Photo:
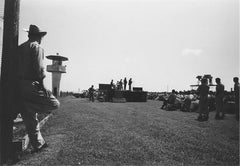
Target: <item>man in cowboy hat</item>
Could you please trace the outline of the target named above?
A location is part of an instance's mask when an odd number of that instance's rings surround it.
[[[47,32],[42,31],[35,25],[30,25],[28,32],[29,39],[18,47],[17,54],[18,63],[17,68],[17,74],[18,80],[17,84],[19,103],[19,111],[21,114],[25,124],[26,128],[33,150],[32,152],[37,152],[46,147],[47,145],[41,134],[37,117],[37,113],[50,113],[50,111],[58,108],[60,103],[52,94],[52,93],[45,88],[43,81],[45,77],[44,67],[43,65],[44,51],[41,47],[40,44],[42,40],[43,36],[47,35]]]

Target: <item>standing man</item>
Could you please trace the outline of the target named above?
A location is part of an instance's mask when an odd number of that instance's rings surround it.
[[[119,90],[122,90],[122,86],[123,84],[122,79],[120,79],[119,84]]]
[[[124,81],[124,90],[126,90],[127,80],[125,76]]]
[[[209,86],[207,84],[207,79],[205,78],[204,77],[201,81],[201,85],[198,87],[197,92],[199,95],[199,115],[197,119],[199,121],[206,121],[208,120],[208,116],[209,112],[208,111],[208,100]]]
[[[93,102],[94,102],[94,90],[95,92],[93,84],[89,89],[89,100]]]
[[[112,79],[110,83],[111,89],[115,89],[114,86],[113,80]]]
[[[131,91],[132,79],[131,77],[128,82],[129,87],[129,91]]]
[[[223,119],[225,115],[223,107],[224,90],[224,86],[221,82],[221,79],[220,78],[216,78],[215,81],[217,83],[216,90],[216,97],[215,95],[216,99],[215,97],[216,103],[216,113],[215,118],[216,120]]]
[[[233,79],[234,83],[234,92],[235,102],[235,106],[236,120],[239,121],[239,88],[240,90],[239,82],[239,78],[238,77],[234,77]]]
[[[37,117],[37,113],[50,113],[50,111],[58,108],[60,104],[58,100],[54,97],[50,91],[45,88],[43,81],[45,77],[45,73],[43,64],[44,54],[44,50],[40,46],[42,39],[47,33],[42,31],[35,25],[30,25],[28,32],[28,41],[25,42],[18,47],[17,57],[18,59],[17,74],[18,80],[16,85],[18,90],[19,106],[19,109],[25,124],[26,128],[31,144],[33,148],[32,152],[37,152],[46,147],[47,145],[41,134],[39,124]]]
[[[162,109],[163,109],[168,107],[168,103],[171,107],[172,105],[173,107],[176,100],[177,95],[176,97],[176,91],[173,89],[171,94],[169,96],[167,100],[166,98],[163,102],[163,104],[161,108]]]
[[[112,101],[114,94],[115,87],[113,81],[114,80],[111,80],[109,94],[109,101]]]

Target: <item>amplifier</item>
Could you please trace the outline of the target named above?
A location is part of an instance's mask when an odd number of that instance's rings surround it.
[[[111,89],[111,85],[109,84],[99,84],[99,90],[110,90]]]
[[[143,90],[143,88],[141,87],[133,87],[133,91],[136,92],[142,92]]]

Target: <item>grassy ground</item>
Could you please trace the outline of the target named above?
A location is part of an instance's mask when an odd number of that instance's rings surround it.
[[[214,113],[210,113],[210,120],[207,122],[199,122],[194,120],[198,114],[194,113],[189,113],[177,111],[169,112],[160,109],[161,102],[157,101],[149,101],[146,103],[98,103],[100,102],[91,103],[84,99],[77,99],[68,97],[62,100],[60,109],[55,112],[53,116],[44,127],[42,132],[50,147],[38,154],[31,154],[25,155],[19,165],[238,165],[239,161],[239,127],[233,115],[227,115],[226,120],[216,121],[214,118]]]

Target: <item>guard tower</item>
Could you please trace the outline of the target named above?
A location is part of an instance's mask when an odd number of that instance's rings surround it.
[[[61,56],[57,53],[56,55],[52,55],[46,56],[48,59],[52,60],[52,65],[47,65],[47,71],[52,73],[52,92],[54,96],[58,97],[59,95],[60,84],[61,76],[62,73],[66,73],[66,66],[62,66],[62,61],[66,61],[69,59],[66,57]]]

